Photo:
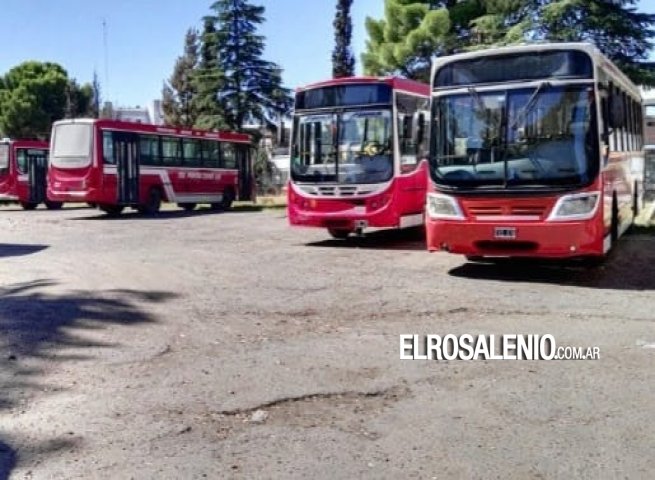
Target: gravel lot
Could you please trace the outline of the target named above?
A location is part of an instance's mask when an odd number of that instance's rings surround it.
[[[655,267],[655,235],[644,231],[625,237],[606,265],[592,270],[571,266],[518,263],[495,265],[467,264],[461,256],[426,253],[420,232],[378,232],[348,243],[329,240],[325,231],[288,228],[283,210],[212,213],[169,212],[150,219],[130,214],[110,220],[89,209],[25,212],[4,206],[0,214],[0,479],[8,478],[503,478],[652,478],[655,449]],[[552,334],[561,345],[600,347],[599,361],[399,361],[399,333],[429,334]]]

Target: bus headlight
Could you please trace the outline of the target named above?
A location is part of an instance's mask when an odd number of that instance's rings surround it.
[[[464,220],[464,216],[458,202],[454,197],[442,194],[428,193],[427,198],[427,203],[426,207],[429,217],[435,219]]]
[[[586,220],[592,218],[595,214],[598,208],[600,197],[600,192],[595,191],[593,192],[588,192],[563,196],[558,200],[547,221],[557,221]]]

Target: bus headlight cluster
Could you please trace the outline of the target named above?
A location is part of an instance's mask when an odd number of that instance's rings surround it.
[[[592,218],[598,209],[600,197],[600,192],[595,191],[563,196],[558,200],[547,221],[557,221],[586,220]]]
[[[427,203],[426,207],[429,217],[435,219],[464,220],[464,216],[462,211],[456,198],[448,195],[432,193],[428,193],[427,198]]]

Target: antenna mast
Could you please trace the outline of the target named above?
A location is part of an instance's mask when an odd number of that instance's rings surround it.
[[[107,26],[106,19],[103,18],[102,22],[103,32],[104,59],[105,81],[105,86],[106,98],[110,100],[109,87],[109,70],[108,47],[108,41]]]

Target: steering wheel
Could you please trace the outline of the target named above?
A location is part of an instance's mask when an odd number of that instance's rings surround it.
[[[366,143],[362,149],[362,153],[367,156],[371,156],[370,157],[378,155],[382,151],[383,147],[381,143],[376,141],[370,141]]]

